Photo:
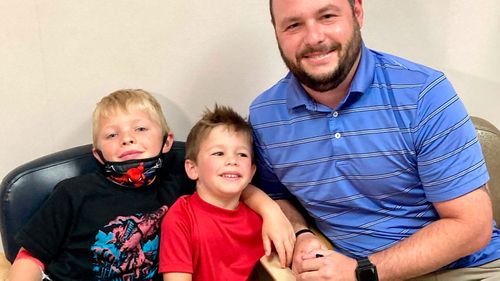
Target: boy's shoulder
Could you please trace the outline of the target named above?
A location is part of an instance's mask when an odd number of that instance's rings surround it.
[[[59,196],[74,198],[80,197],[86,194],[92,194],[96,192],[96,190],[101,190],[108,184],[104,176],[96,172],[63,179],[59,181],[51,192],[51,196],[54,196],[55,194],[59,194]]]
[[[68,178],[62,180],[56,184],[56,188],[71,188],[75,186],[95,186],[100,185],[105,183],[105,179],[104,176],[96,172],[92,172],[94,173],[90,173],[77,176]]]
[[[187,212],[191,205],[190,200],[190,198],[193,196],[189,194],[187,195],[183,195],[178,198],[172,205],[167,213],[167,215],[172,211],[172,215],[174,215],[173,213],[176,212],[176,213],[181,212]]]

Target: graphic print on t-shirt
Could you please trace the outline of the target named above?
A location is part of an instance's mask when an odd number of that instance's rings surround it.
[[[157,273],[158,269],[157,259],[158,257],[159,239],[158,230],[160,223],[168,208],[166,205],[154,212],[146,214],[138,214],[126,217],[120,216],[104,226],[104,230],[100,230],[96,236],[96,240],[91,249],[93,253],[93,271],[95,272],[97,280],[146,280],[150,279]]]

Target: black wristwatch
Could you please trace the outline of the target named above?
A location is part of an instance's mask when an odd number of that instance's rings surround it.
[[[368,258],[362,258],[364,259],[357,260],[358,264],[356,270],[355,269],[357,281],[378,281],[378,276],[376,266],[372,264]]]

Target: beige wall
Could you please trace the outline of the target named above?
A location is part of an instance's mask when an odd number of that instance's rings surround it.
[[[184,140],[190,127],[199,116],[203,108],[216,102],[233,106],[243,114],[247,114],[247,106],[254,97],[278,80],[286,72],[278,53],[268,15],[268,2],[264,0],[214,0],[210,1],[176,0],[117,0],[99,1],[37,0],[0,0],[0,118],[1,122],[0,178],[17,165],[40,156],[66,148],[90,142],[90,115],[96,101],[106,94],[118,88],[139,87],[153,92],[163,105],[168,119],[179,140]],[[372,48],[397,54],[444,71],[452,81],[471,114],[486,118],[500,128],[499,88],[500,77],[493,68],[500,64],[500,0],[441,0],[437,1],[415,0],[366,0],[363,32],[367,45]]]
[[[182,141],[204,107],[216,102],[231,105],[244,115],[251,100],[281,77],[286,72],[278,53],[268,15],[267,0],[230,0],[196,1],[152,0],[142,1],[122,0],[96,1],[36,0],[32,1],[2,0],[0,5],[0,110],[2,148],[0,150],[0,178],[17,165],[37,157],[65,148],[90,142],[90,115],[96,101],[109,92],[119,88],[132,87],[144,88],[154,93],[161,102],[177,138]],[[365,21],[363,32],[367,45],[372,48],[397,54],[444,71],[452,81],[471,114],[484,117],[500,128],[500,109],[498,100],[500,79],[493,68],[500,63],[500,2],[495,0],[444,0],[436,1],[414,0],[366,0],[365,5]]]

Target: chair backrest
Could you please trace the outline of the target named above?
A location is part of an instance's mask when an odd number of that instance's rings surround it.
[[[481,118],[476,117],[472,117],[472,120],[476,128],[478,136],[483,152],[490,177],[490,181],[488,183],[488,188],[492,201],[495,221],[500,225],[500,131],[493,125],[489,122]]]
[[[29,162],[14,169],[2,180],[0,187],[0,231],[5,254],[8,260],[12,262],[18,251],[20,246],[15,242],[14,237],[18,231],[31,217],[41,206],[57,183],[64,179],[93,172],[98,171],[99,167],[98,163],[92,155],[92,147],[90,144],[68,149],[45,156]],[[171,150],[164,157],[164,167],[168,168],[168,173],[177,174],[185,174],[184,167],[184,156],[185,152],[184,143],[175,141]]]

